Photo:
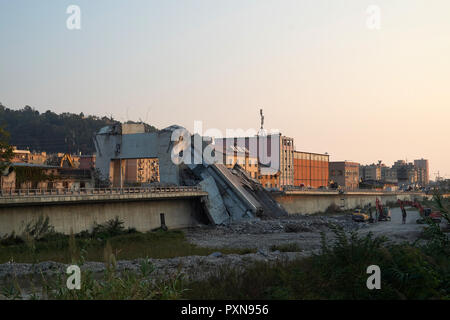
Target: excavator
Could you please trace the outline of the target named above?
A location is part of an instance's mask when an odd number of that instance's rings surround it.
[[[377,197],[376,199],[376,209],[378,213],[378,221],[391,221],[391,213],[389,208],[387,207],[383,207],[382,203],[381,202]]]
[[[389,208],[387,207],[383,207],[383,206],[381,202],[377,197],[376,202],[376,209],[377,215],[376,215],[378,219],[374,218],[371,213],[369,215],[368,211],[372,211],[369,204],[369,208],[363,209],[357,209],[353,212],[352,217],[353,221],[358,222],[369,222],[371,223],[379,221],[391,221],[391,213]]]
[[[66,161],[68,165],[68,167],[73,168],[75,168],[76,167],[74,163],[73,159],[71,155],[66,153],[67,154],[64,154],[60,161],[60,167],[64,167]]]
[[[432,208],[423,208],[423,206],[417,200],[413,201],[406,201],[398,200],[401,209],[404,210],[404,207],[407,206],[413,207],[418,209],[420,214],[421,218],[416,221],[419,224],[424,224],[426,218],[431,218],[433,222],[440,224],[442,216],[440,212],[432,212]]]

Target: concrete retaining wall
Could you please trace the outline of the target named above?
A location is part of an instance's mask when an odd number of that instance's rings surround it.
[[[173,229],[189,227],[202,222],[202,218],[199,198],[187,198],[185,199],[168,199],[148,201],[109,202],[99,203],[61,204],[37,206],[28,206],[4,207],[0,208],[0,236],[14,232],[20,234],[23,230],[25,224],[31,221],[36,221],[40,216],[49,217],[50,224],[55,227],[56,231],[70,235],[71,231],[78,233],[85,230],[91,230],[95,222],[101,224],[118,216],[120,220],[124,221],[125,228],[131,227],[143,232],[161,227],[160,213],[164,213],[166,226]]]
[[[384,205],[391,203],[397,202],[398,199],[405,200],[414,200],[414,198],[422,199],[425,195],[421,194],[380,194],[376,195],[366,194],[352,194],[348,193],[343,195],[333,194],[319,194],[315,195],[311,194],[281,194],[275,195],[275,199],[284,207],[289,214],[312,214],[326,211],[333,204],[342,208],[345,210],[352,210],[359,206],[362,207],[371,203],[374,208],[377,196],[381,200]]]

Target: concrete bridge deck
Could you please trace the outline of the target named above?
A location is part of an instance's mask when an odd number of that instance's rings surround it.
[[[0,192],[0,207],[23,206],[42,206],[54,204],[70,204],[83,203],[110,202],[121,201],[119,202],[134,201],[159,200],[168,199],[176,199],[197,198],[209,195],[196,186],[190,187],[163,187],[141,188],[114,188],[86,189],[74,191],[70,190],[20,190],[13,192]]]

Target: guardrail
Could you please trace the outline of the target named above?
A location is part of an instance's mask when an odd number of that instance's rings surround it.
[[[316,189],[300,188],[290,187],[286,187],[281,191],[288,192],[300,192],[319,193],[323,193],[338,194],[339,192],[344,193],[357,193],[362,192],[360,193],[366,192],[384,194],[388,194],[390,193],[395,194],[402,193],[406,194],[415,193],[425,193],[422,191],[405,191],[399,190],[395,191],[389,190],[384,190],[362,189],[343,189],[339,190],[333,189]]]
[[[23,197],[59,196],[74,196],[97,195],[120,194],[128,194],[151,193],[166,193],[189,192],[197,192],[203,190],[197,186],[179,186],[177,187],[161,187],[117,188],[81,188],[76,190],[64,189],[32,189],[8,190],[0,190],[0,197],[4,198]]]

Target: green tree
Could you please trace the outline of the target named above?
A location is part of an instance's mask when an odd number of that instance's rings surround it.
[[[9,133],[2,128],[0,126],[0,170],[1,172],[10,165],[12,157],[13,157],[13,148],[9,143]]]
[[[101,118],[91,115],[67,113],[57,114],[49,110],[41,114],[30,106],[26,106],[22,109],[14,110],[6,107],[0,103],[0,125],[10,133],[10,143],[20,149],[28,149],[31,151],[45,151],[48,153],[76,153],[91,154],[95,152],[94,137],[97,132],[103,127],[118,123],[116,120],[105,117]],[[145,124],[147,132],[158,131],[155,127]]]

